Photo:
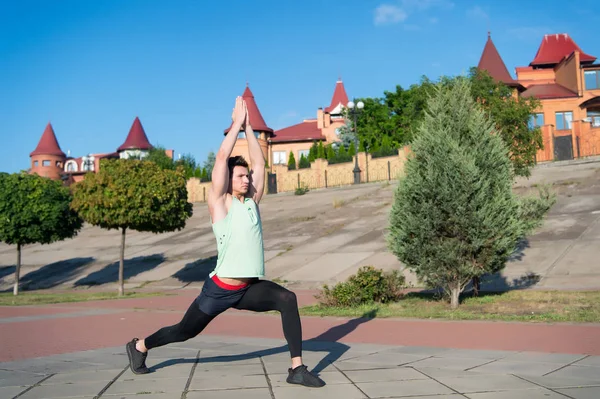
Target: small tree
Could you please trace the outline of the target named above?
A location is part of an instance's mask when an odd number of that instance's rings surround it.
[[[512,191],[513,172],[507,147],[500,136],[494,133],[494,124],[471,97],[469,81],[465,79],[450,87],[437,87],[429,101],[424,120],[412,145],[412,154],[405,166],[406,176],[399,181],[390,215],[390,234],[387,241],[391,251],[431,288],[442,288],[450,298],[452,308],[458,307],[460,294],[472,278],[501,270],[515,249],[524,227],[519,218],[519,203]]]
[[[98,173],[86,175],[85,179],[75,185],[72,206],[88,223],[107,229],[121,229],[121,241],[119,271],[119,295],[123,295],[123,276],[126,230],[130,229],[142,232],[160,233],[179,230],[185,227],[186,221],[192,214],[192,204],[187,201],[186,180],[181,167],[176,170],[161,169],[157,164],[148,161],[118,160],[102,160]]]
[[[302,154],[299,163],[299,169],[308,168],[310,168],[310,163],[307,157],[306,158],[304,154]]]
[[[349,147],[348,154],[350,157],[354,157],[356,154],[356,148],[354,142],[352,142]]]
[[[308,161],[310,162],[314,162],[317,158],[318,150],[318,146],[316,140],[311,147],[309,151]]]
[[[290,151],[288,162],[288,170],[295,170],[296,168],[296,161],[294,155],[292,151]]]
[[[208,178],[208,181],[211,181],[212,177],[212,171],[215,163],[216,157],[215,153],[212,151],[210,151],[207,156],[207,160],[204,163],[204,167],[206,170]]]
[[[18,296],[21,261],[21,252],[24,245],[36,243],[48,244],[75,236],[82,227],[83,221],[74,211],[70,209],[71,195],[68,188],[63,186],[60,181],[56,181],[37,175],[31,175],[24,173],[7,174],[3,172],[0,176],[0,240],[10,245],[17,245],[17,259],[13,294]]]
[[[317,158],[320,159],[326,159],[326,155],[325,148],[322,141],[320,141],[318,145]]]
[[[327,153],[326,151],[327,160],[332,161],[334,162],[336,159],[336,153],[334,150],[332,145],[331,144],[327,146]]]

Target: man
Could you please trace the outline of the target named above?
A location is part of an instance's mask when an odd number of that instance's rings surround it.
[[[237,97],[232,116],[233,123],[217,154],[212,173],[212,185],[209,192],[208,205],[212,226],[217,242],[218,257],[216,266],[205,282],[201,293],[192,303],[178,324],[162,328],[143,340],[135,338],[126,345],[132,373],[141,374],[149,372],[145,364],[148,350],[171,343],[185,341],[198,335],[215,317],[229,308],[241,309],[259,312],[278,310],[281,314],[284,334],[291,354],[291,366],[288,370],[287,382],[312,387],[323,387],[325,382],[309,371],[302,361],[302,332],[296,297],[294,293],[270,281],[260,279],[264,274],[264,254],[261,217],[258,206],[264,190],[265,161],[259,143],[253,132],[243,98]],[[243,127],[245,131],[253,172],[249,174],[248,165],[242,156],[230,157],[239,132]]]

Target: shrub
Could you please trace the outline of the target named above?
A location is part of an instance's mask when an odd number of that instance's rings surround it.
[[[295,193],[295,195],[303,195],[309,191],[308,187],[306,186],[302,186],[304,187],[300,187],[296,188]]]
[[[369,303],[386,303],[398,300],[402,295],[402,290],[405,286],[405,277],[397,270],[388,272],[384,272],[380,269],[376,269],[372,266],[362,266],[355,275],[350,276],[345,282],[340,282],[331,287],[324,285],[323,288],[316,297],[323,306],[354,306]]]

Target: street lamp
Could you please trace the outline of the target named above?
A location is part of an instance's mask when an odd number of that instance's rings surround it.
[[[354,102],[350,101],[347,105],[348,109],[349,109],[354,121],[355,146],[355,166],[353,170],[354,176],[354,184],[360,184],[360,173],[361,171],[358,165],[358,144],[357,121],[357,115],[361,112],[364,107],[364,103],[360,100],[355,106]]]

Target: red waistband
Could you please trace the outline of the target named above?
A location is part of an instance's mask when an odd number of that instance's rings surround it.
[[[249,285],[248,283],[244,283],[240,285],[231,285],[226,283],[219,279],[217,275],[215,275],[217,274],[213,275],[212,279],[215,283],[215,284],[221,288],[229,290],[236,290],[244,288]]]

